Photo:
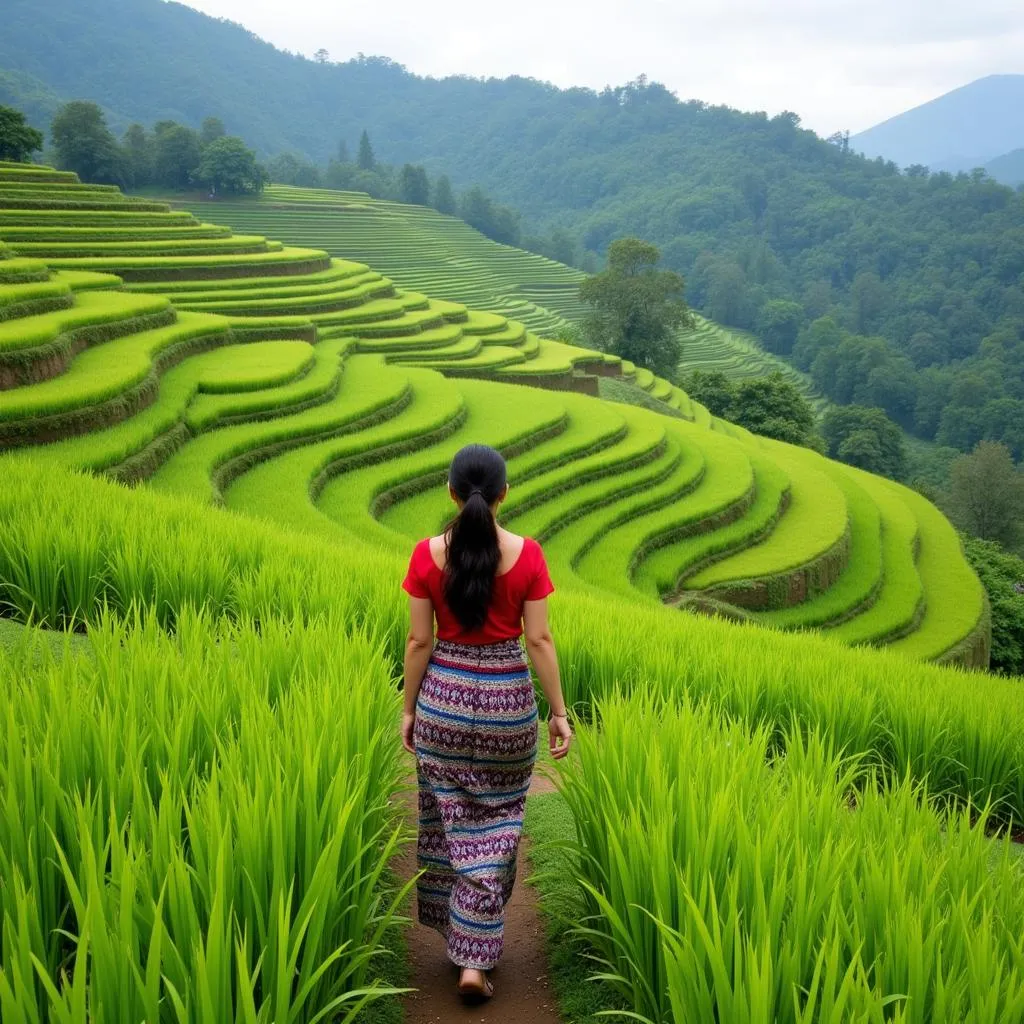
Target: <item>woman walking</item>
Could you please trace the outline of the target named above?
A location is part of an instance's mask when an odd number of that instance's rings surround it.
[[[508,491],[505,462],[495,449],[473,444],[455,454],[447,485],[459,512],[444,534],[422,540],[414,549],[403,587],[410,596],[410,628],[404,664],[405,704],[402,725],[402,744],[416,755],[419,793],[418,914],[420,922],[437,929],[446,939],[449,959],[461,968],[458,988],[461,993],[489,997],[494,991],[487,974],[502,954],[504,907],[512,892],[526,797],[536,756],[538,715],[533,685],[520,640],[525,633],[526,647],[552,713],[548,723],[549,747],[555,759],[566,755],[572,739],[547,617],[547,596],[554,591],[539,543],[501,529],[495,516]]]

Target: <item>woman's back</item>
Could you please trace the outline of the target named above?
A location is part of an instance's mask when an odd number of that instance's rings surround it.
[[[540,545],[536,541],[501,530],[499,534],[500,557],[485,621],[480,627],[468,629],[458,620],[445,599],[446,540],[444,535],[423,539],[414,550],[403,587],[410,596],[431,599],[437,624],[436,634],[439,639],[474,645],[517,639],[522,635],[523,608],[526,601],[541,600],[552,593],[554,589]]]

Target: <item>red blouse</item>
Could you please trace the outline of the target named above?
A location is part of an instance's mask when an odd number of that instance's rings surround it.
[[[412,554],[408,572],[401,586],[412,597],[430,599],[434,608],[437,638],[469,645],[482,645],[520,637],[523,631],[522,620],[524,602],[543,599],[554,591],[541,546],[531,538],[525,538],[521,553],[511,569],[495,577],[491,602],[484,625],[476,630],[465,630],[447,606],[443,594],[443,570],[436,565],[430,549],[430,537],[417,544]]]

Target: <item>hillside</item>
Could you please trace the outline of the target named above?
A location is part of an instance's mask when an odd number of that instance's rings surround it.
[[[271,185],[259,198],[171,201],[174,206],[186,205],[204,218],[221,221],[240,231],[270,236],[292,244],[312,244],[334,256],[358,259],[385,273],[399,285],[510,316],[537,332],[557,335],[568,326],[577,325],[585,314],[577,293],[583,273],[540,256],[491,241],[456,218],[441,215],[429,208],[373,199],[367,194]],[[754,377],[780,371],[813,399],[814,390],[808,379],[783,360],[764,350],[756,340],[700,318],[693,330],[681,332],[683,370],[725,371],[732,378]]]
[[[920,657],[985,662],[989,628],[980,586],[961,556],[956,535],[940,514],[911,492],[800,449],[762,439],[714,418],[671,384],[614,358],[545,339],[505,316],[407,290],[365,264],[209,224],[155,202],[126,199],[113,187],[83,185],[66,173],[14,165],[0,168],[0,238],[12,251],[2,264],[4,320],[0,340],[0,445],[39,448],[39,457],[57,465],[96,471],[273,518],[279,525],[402,548],[426,523],[443,521],[445,502],[435,483],[455,448],[470,440],[486,441],[509,453],[516,490],[504,513],[519,528],[546,541],[551,555],[581,586],[652,601],[730,605],[764,624],[825,630],[850,643],[886,643]],[[441,251],[436,266],[406,217],[386,209],[363,235],[385,262],[415,260],[423,282],[444,281],[454,250]],[[486,241],[457,222],[423,211],[423,219],[444,221],[452,244],[481,239],[461,253],[461,271],[471,280],[474,264],[493,277],[495,256],[533,263],[564,291],[567,268]],[[664,403],[671,417],[594,400],[597,375],[624,375]],[[366,208],[361,196],[306,195],[320,222],[331,205],[357,234]],[[507,387],[511,382],[556,388],[560,394]],[[550,322],[552,314],[526,304],[526,315]],[[302,222],[303,204],[279,206]]]
[[[760,335],[775,302],[796,302],[804,344],[797,350],[791,338],[775,352],[809,374],[818,393],[834,402],[878,406],[916,437],[968,452],[983,438],[1005,442],[1018,460],[1024,455],[1022,380],[1024,362],[1015,355],[1024,339],[1024,197],[988,179],[901,173],[895,164],[865,159],[800,128],[796,115],[767,116],[679,101],[658,84],[641,80],[600,94],[584,89],[561,90],[532,80],[421,79],[381,57],[324,65],[279,52],[240,28],[158,0],[46,0],[45,5],[9,0],[0,45],[0,66],[28,76],[60,95],[92,98],[106,104],[121,121],[176,117],[193,124],[213,114],[267,154],[288,148],[323,161],[368,128],[379,158],[397,165],[409,160],[449,174],[458,187],[480,182],[498,200],[516,206],[537,230],[566,229],[580,247],[600,255],[613,238],[635,234],[659,245],[666,265],[685,274],[690,305],[720,325]]]
[[[1024,147],[1014,150],[988,162],[985,166],[986,171],[994,178],[1012,187],[1019,187],[1024,184]]]
[[[893,161],[900,166],[923,165],[938,171],[967,171],[987,165],[996,158],[1024,145],[1024,75],[995,75],[980,79],[894,117],[850,138],[851,148],[870,156]]]
[[[552,992],[585,985],[588,1011],[625,1011],[659,1023],[750,1017],[793,1024],[819,1018],[1013,1020],[1024,1000],[1022,861],[1011,838],[1024,820],[1024,681],[962,671],[987,662],[988,607],[951,526],[923,497],[899,485],[718,421],[676,388],[599,354],[550,341],[512,318],[412,290],[364,262],[230,228],[42,166],[0,165],[0,608],[0,790],[0,1015],[4,1020],[259,1021],[365,1021],[364,1008],[404,987],[409,772],[397,735],[409,605],[399,586],[412,544],[446,517],[445,473],[453,451],[471,439],[503,449],[512,485],[501,520],[543,541],[557,587],[550,617],[577,745],[555,770],[560,793],[526,798],[530,838],[561,838],[538,881],[557,908]],[[368,203],[362,195],[277,193],[258,211],[286,228],[311,205],[324,240],[338,245],[338,220],[394,271],[434,277],[509,302],[539,324],[558,315],[518,296],[512,281],[563,287],[567,268],[484,242],[454,221]],[[598,374],[629,378],[648,390],[652,409],[608,403],[591,395]],[[601,984],[578,977],[595,956],[615,968]],[[500,988],[487,1019],[514,1019]],[[509,920],[509,944],[537,943]],[[401,1019],[393,1001],[378,1020]]]

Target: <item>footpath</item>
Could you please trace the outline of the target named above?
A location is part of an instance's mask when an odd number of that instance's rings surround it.
[[[523,881],[530,875],[528,839],[524,836],[520,846],[518,879],[506,911],[504,953],[498,966],[491,974],[496,993],[491,1000],[474,1004],[465,1002],[456,991],[459,970],[447,960],[443,940],[435,931],[413,922],[406,934],[410,975],[408,983],[414,990],[404,998],[405,1024],[446,1024],[450,1021],[472,1021],[485,1024],[562,1024],[553,990],[549,984],[543,923],[539,914],[537,890]],[[395,868],[404,882],[416,874],[416,849],[413,841],[407,845]],[[554,787],[542,768],[534,773],[529,796],[552,792]],[[405,794],[410,828],[416,830],[417,800],[414,778],[411,790]]]

